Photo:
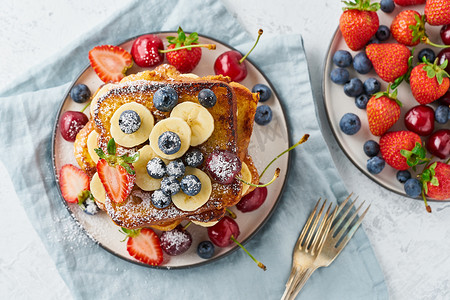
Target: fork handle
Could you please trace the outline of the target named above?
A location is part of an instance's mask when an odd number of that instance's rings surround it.
[[[295,299],[295,298],[309,278],[316,269],[317,268],[304,268],[300,266],[293,266],[291,272],[290,276],[286,284],[286,288],[281,300],[286,300]]]

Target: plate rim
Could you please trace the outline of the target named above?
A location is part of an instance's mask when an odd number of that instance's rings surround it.
[[[199,267],[213,263],[233,253],[241,247],[235,245],[226,252],[221,255],[204,261],[189,265],[177,266],[166,266],[162,265],[154,266],[123,256],[110,249],[92,236],[76,217],[63,197],[59,184],[58,171],[56,167],[55,150],[56,137],[59,122],[64,104],[71,90],[77,81],[91,65],[87,64],[78,74],[64,93],[58,108],[53,128],[51,144],[51,154],[53,174],[53,179],[56,184],[58,193],[62,202],[72,218],[81,229],[92,241],[103,249],[117,257],[128,262],[144,267],[154,269],[168,270],[179,269],[189,269]],[[278,196],[269,212],[257,228],[251,232],[247,238],[240,243],[244,245],[256,235],[269,220],[278,206],[285,190],[290,173],[292,156],[288,151],[286,174]],[[278,93],[271,82],[266,75],[249,57],[245,59],[259,72],[269,85],[277,99],[280,106],[283,117],[287,130],[288,145],[290,145],[292,136],[289,127],[286,111]],[[124,40],[114,45],[121,45],[146,34],[176,34],[176,31],[156,31],[140,34]],[[235,51],[240,51],[226,43],[219,40],[203,34],[198,34],[200,38],[205,38],[221,44]]]

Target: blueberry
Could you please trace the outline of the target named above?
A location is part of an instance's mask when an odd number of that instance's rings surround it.
[[[348,82],[349,80],[350,75],[348,69],[338,68],[333,70],[330,73],[330,78],[334,83],[339,84],[344,84]]]
[[[380,8],[383,12],[387,13],[391,13],[395,8],[395,5],[393,0],[381,0],[380,3]]]
[[[80,207],[86,214],[93,215],[97,214],[99,211],[99,209],[93,198],[91,193],[88,191],[83,191],[81,197],[85,198],[83,202],[79,202],[78,204]]]
[[[157,157],[155,157],[148,162],[146,168],[148,173],[150,177],[157,179],[159,179],[163,178],[166,174],[166,166],[164,162],[161,158]]]
[[[161,182],[161,190],[167,195],[171,196],[178,193],[180,190],[180,182],[173,176],[167,176],[169,177],[164,177]]]
[[[140,128],[141,124],[141,119],[139,115],[135,111],[131,110],[126,110],[121,113],[121,114],[119,118],[119,127],[121,131],[127,134],[130,134],[135,132]]]
[[[370,72],[372,70],[373,66],[371,62],[368,58],[365,52],[361,52],[357,54],[356,54],[353,61],[353,66],[356,71],[361,74],[366,74]]]
[[[436,108],[435,113],[435,121],[441,124],[446,124],[450,117],[450,110],[449,106],[444,105],[440,105]]]
[[[200,91],[198,95],[198,100],[201,105],[207,108],[211,108],[212,107],[216,104],[217,98],[215,94],[212,90],[208,89],[204,89]]]
[[[419,180],[414,178],[410,178],[405,182],[404,187],[405,193],[409,196],[415,198],[419,196],[421,194],[422,190],[422,186]]]
[[[368,95],[372,95],[380,91],[381,87],[381,86],[380,82],[376,79],[371,77],[371,78],[366,79],[363,85],[364,90]]]
[[[363,148],[364,152],[367,156],[372,157],[376,156],[379,152],[380,148],[379,144],[375,141],[371,140],[369,140],[364,143]]]
[[[375,36],[371,36],[373,37],[368,41],[366,45],[373,44],[380,44],[380,42],[376,37],[376,35],[373,35]]]
[[[341,119],[339,124],[342,131],[344,133],[348,135],[352,135],[356,133],[360,130],[361,126],[361,122],[358,116],[352,113],[346,113]]]
[[[271,108],[267,105],[261,105],[257,107],[255,115],[255,122],[260,125],[267,125],[272,119],[272,112]]]
[[[84,84],[77,84],[71,89],[70,94],[70,95],[73,100],[74,101],[78,103],[83,103],[89,100],[91,95],[91,92],[88,87]]]
[[[272,93],[271,89],[267,86],[263,84],[256,84],[252,89],[252,93],[258,93],[260,97],[259,101],[262,102],[264,102],[270,99]]]
[[[344,50],[340,50],[336,51],[333,57],[333,60],[334,64],[338,66],[343,68],[348,67],[352,64],[352,56],[348,51]]]
[[[384,169],[385,165],[385,160],[382,158],[378,156],[374,156],[367,160],[367,170],[372,174],[378,174]]]
[[[358,108],[362,109],[366,109],[368,101],[369,101],[369,96],[366,95],[366,94],[362,94],[355,98],[355,103]]]
[[[435,61],[436,57],[436,55],[434,51],[430,48],[423,48],[418,54],[418,58],[419,62],[423,62],[423,58],[425,57],[427,61],[432,63]]]
[[[172,176],[176,178],[183,176],[185,172],[185,166],[181,159],[177,159],[173,161],[172,161],[167,165],[166,170],[168,176]]]
[[[388,27],[384,25],[380,25],[376,33],[376,37],[379,41],[383,41],[387,40],[390,36],[390,31],[389,27]]]
[[[208,259],[212,257],[214,255],[214,251],[215,249],[213,243],[209,241],[204,241],[200,242],[197,248],[197,255],[204,259]]]
[[[180,183],[181,189],[186,195],[190,196],[194,196],[198,194],[200,192],[201,188],[201,183],[197,176],[193,175],[185,175],[187,176],[183,177]]]
[[[409,179],[411,178],[411,173],[409,171],[405,170],[401,170],[397,172],[396,177],[399,182],[403,184]]]
[[[153,104],[158,110],[166,112],[170,111],[174,107],[175,107],[178,102],[178,97],[177,93],[173,88],[169,86],[166,86],[161,88],[156,91],[153,97]]]
[[[347,96],[352,97],[356,97],[362,94],[363,92],[363,84],[360,79],[356,78],[352,78],[349,82],[344,85],[344,92]]]
[[[151,196],[151,201],[154,207],[161,209],[165,208],[171,204],[172,203],[171,196],[168,195],[163,192],[162,190],[158,189],[153,192]]]
[[[204,156],[202,152],[198,149],[193,148],[187,152],[184,156],[184,161],[187,166],[194,167],[196,168],[202,164],[204,160]]]
[[[179,136],[175,132],[167,131],[165,132],[159,136],[158,141],[158,146],[160,150],[164,153],[168,155],[171,155],[176,153],[180,150],[181,146],[181,140]]]

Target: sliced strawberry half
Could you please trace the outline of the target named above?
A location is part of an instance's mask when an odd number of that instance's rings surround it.
[[[89,183],[90,181],[88,175],[78,168],[70,164],[66,164],[61,168],[59,176],[59,183],[61,191],[63,197],[67,202],[74,203],[78,202],[78,196],[81,192],[85,190],[89,190]]]
[[[163,260],[163,254],[159,239],[155,232],[148,228],[143,228],[139,230],[131,230],[123,228],[121,229],[126,233],[128,237],[127,246],[127,250],[130,255],[140,261],[147,264],[152,265],[160,265]]]
[[[89,57],[90,63],[92,67],[101,80],[106,83],[109,82],[117,82],[121,80],[125,75],[127,70],[132,66],[133,62],[131,54],[122,48],[117,46],[107,45],[101,45],[103,46],[98,46],[89,51]]]
[[[134,185],[135,178],[135,174],[130,174],[123,166],[119,165],[112,166],[104,159],[100,159],[97,164],[97,171],[100,179],[104,187],[108,197],[114,202],[119,203],[126,199],[130,193]],[[129,168],[132,168],[131,164]]]

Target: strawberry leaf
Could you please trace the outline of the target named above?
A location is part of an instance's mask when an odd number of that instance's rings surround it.
[[[439,66],[441,69],[445,69],[446,68],[448,64],[448,60],[446,58],[445,61]]]
[[[101,159],[106,159],[106,155],[102,149],[101,148],[98,148],[94,149],[94,150]]]
[[[133,163],[137,161],[138,161],[139,157],[140,157],[140,153],[138,152],[137,152],[132,155],[133,156],[129,156],[126,154],[121,156],[120,158],[126,163]]]
[[[435,186],[439,186],[439,182],[437,177],[435,175],[435,168],[437,164],[436,162],[435,162],[422,172],[421,177],[420,177],[423,187],[423,189],[427,195],[428,191],[427,183],[429,182],[433,185]]]
[[[131,168],[130,164],[123,162],[121,162],[120,165],[121,166],[126,170],[128,174],[133,175],[136,173],[134,169],[132,168]]]
[[[419,143],[417,142],[414,148],[410,151],[403,149],[400,150],[400,154],[406,158],[406,163],[407,161],[408,166],[413,167],[419,164],[423,164],[429,161],[430,160],[426,158],[426,151],[424,147]]]
[[[116,144],[114,138],[111,138],[108,142],[107,146],[107,150],[108,154],[113,155],[117,154],[116,153]]]
[[[84,203],[86,199],[91,198],[93,201],[93,196],[91,192],[88,190],[84,190],[80,192],[77,197],[78,199],[78,205],[79,205],[81,209],[85,210],[85,206]]]

